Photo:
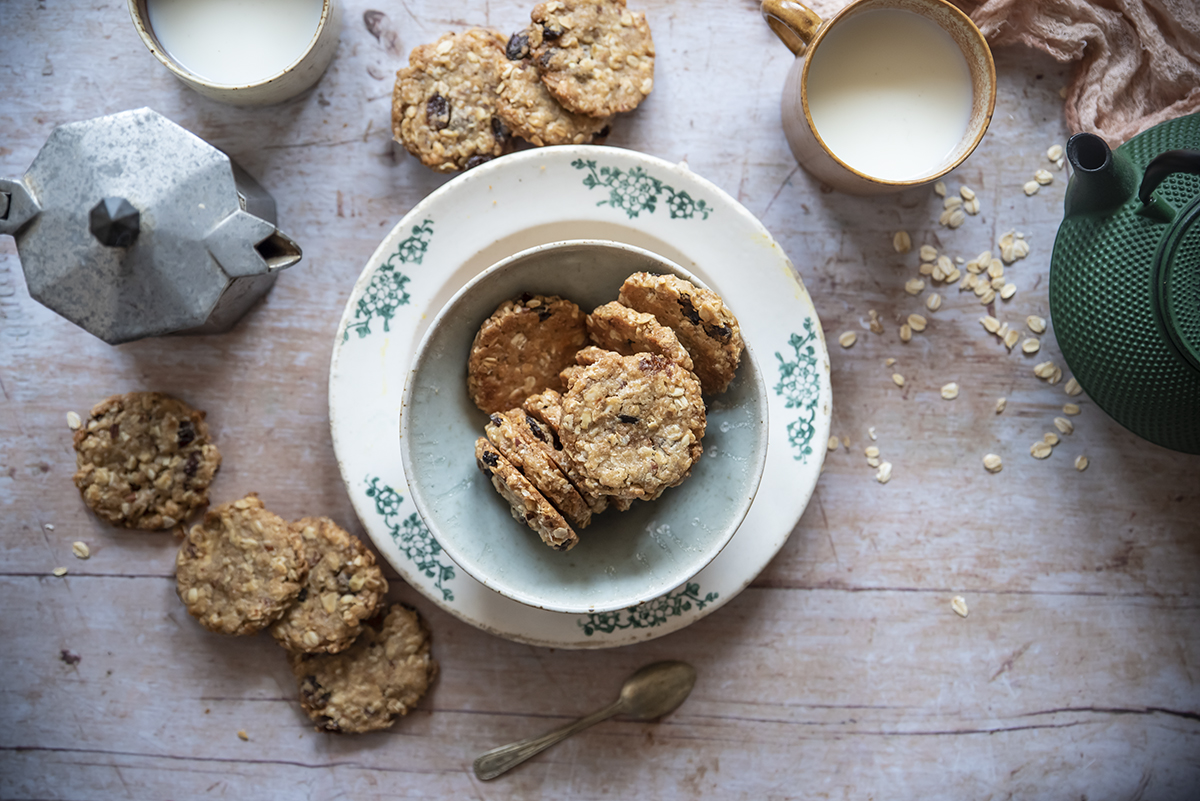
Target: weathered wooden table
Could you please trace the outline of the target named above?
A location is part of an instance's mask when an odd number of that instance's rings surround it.
[[[533,3],[416,0],[379,6],[396,36],[375,38],[362,23],[367,0],[347,0],[338,57],[315,89],[278,108],[237,109],[203,99],[172,78],[138,41],[123,1],[80,5],[49,0],[0,2],[0,175],[20,176],[55,125],[147,104],[231,154],[277,197],[281,226],[303,243],[305,257],[229,335],[156,339],[111,348],[29,299],[12,238],[0,239],[0,676],[0,798],[376,797],[489,798],[1194,798],[1200,787],[1200,629],[1196,621],[1200,580],[1200,461],[1137,440],[1089,403],[1033,376],[1034,363],[1062,359],[1049,332],[1036,356],[1007,350],[978,324],[985,311],[972,293],[939,286],[945,304],[931,313],[903,285],[917,274],[918,254],[892,250],[895,230],[967,260],[1016,228],[1032,251],[1005,272],[1019,289],[996,313],[1021,328],[1027,314],[1047,315],[1047,271],[1067,174],[1027,198],[1020,189],[1064,138],[1059,95],[1068,69],[1026,51],[997,52],[1000,100],[985,143],[947,183],[975,188],[983,211],[956,231],[936,223],[942,200],[926,189],[875,200],[829,194],[794,165],[779,126],[778,96],[791,56],[762,23],[756,1],[644,2],[659,50],[655,92],[638,111],[620,120],[608,143],[687,163],[758,215],[788,253],[813,297],[831,347],[835,434],[851,443],[831,453],[813,499],[783,550],[738,598],[684,630],[639,645],[593,652],[521,646],[464,625],[393,576],[393,597],[414,604],[431,625],[441,678],[419,708],[384,734],[340,737],[314,733],[297,705],[294,680],[270,637],[225,638],[203,632],[174,596],[173,537],[113,529],[88,514],[71,482],[75,462],[65,416],[118,391],[165,389],[206,410],[225,459],[212,491],[217,503],[256,489],[285,518],[325,513],[360,533],[335,463],[328,426],[327,371],[336,326],[355,279],[382,236],[420,199],[445,180],[392,148],[389,123],[392,76],[412,47],[474,23],[515,30]],[[549,728],[609,702],[627,672],[663,657],[690,660],[700,673],[694,695],[660,724],[607,721],[490,784],[475,780],[469,763],[483,749]],[[1083,410],[1048,460],[1028,455],[1070,399]],[[871,427],[894,476],[881,485],[863,453]],[[925,312],[930,326],[903,345],[898,326],[910,312]],[[957,400],[943,401],[938,389],[952,380],[961,387]],[[989,451],[1005,460],[999,475],[982,468]],[[90,545],[90,560],[72,557],[75,540]],[[858,331],[854,348],[838,347],[838,334]],[[969,617],[951,610],[954,595],[967,600]],[[873,308],[886,333],[868,333]]]

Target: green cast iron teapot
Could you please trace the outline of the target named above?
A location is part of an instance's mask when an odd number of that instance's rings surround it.
[[[1200,113],[1158,124],[1112,151],[1100,137],[1085,133],[1073,135],[1065,148],[1074,173],[1066,191],[1064,220],[1058,231],[1051,261],[1049,297],[1055,333],[1065,359],[1078,382],[1096,404],[1126,428],[1152,442],[1182,452],[1200,454]]]

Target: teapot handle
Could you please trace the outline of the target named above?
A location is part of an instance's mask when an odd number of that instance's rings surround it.
[[[1174,150],[1161,153],[1148,164],[1144,172],[1142,181],[1138,193],[1139,198],[1143,205],[1150,205],[1152,201],[1152,193],[1162,182],[1172,174],[1181,172],[1200,175],[1200,151],[1194,150]]]

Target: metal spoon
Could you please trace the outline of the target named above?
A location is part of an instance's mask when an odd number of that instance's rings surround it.
[[[516,742],[487,751],[474,761],[474,772],[481,781],[492,779],[566,738],[617,714],[623,714],[634,720],[650,720],[662,717],[676,709],[686,698],[694,686],[696,675],[695,669],[687,663],[676,661],[664,661],[645,666],[630,676],[622,686],[619,698],[612,704],[574,722],[541,735]]]

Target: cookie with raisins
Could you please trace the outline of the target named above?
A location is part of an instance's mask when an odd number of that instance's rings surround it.
[[[471,168],[510,151],[513,144],[510,132],[500,115],[498,90],[503,69],[509,64],[504,55],[505,39],[497,33],[477,28],[461,33],[446,34],[432,44],[420,45],[411,52],[408,66],[399,70],[393,92],[392,123],[394,138],[425,165],[439,172],[451,172]]]
[[[244,498],[221,505],[207,512],[201,524],[192,527],[182,542],[176,557],[176,589],[188,612],[208,630],[218,633],[238,635],[252,634],[265,628],[283,615],[301,593],[309,571],[301,536],[291,525],[266,509],[256,493],[252,493]]]
[[[326,517],[303,518],[291,525],[300,535],[309,570],[306,582],[295,602],[271,628],[271,633],[280,645],[292,652],[317,652],[336,653],[346,649],[360,633],[362,621],[373,616],[383,601],[388,585],[373,553],[358,539]]]
[[[527,36],[530,55],[551,95],[569,111],[594,117],[605,117],[634,110],[653,89],[655,53],[654,43],[644,13],[628,11],[625,0],[550,0],[535,7],[531,14],[533,35]]]
[[[550,93],[541,79],[539,72],[529,60],[522,60],[510,63],[505,67],[499,91],[499,114],[513,134],[537,146],[590,143],[606,135],[612,117],[595,117],[573,113],[562,106]]]
[[[491,415],[485,429],[487,437],[500,453],[508,459],[576,529],[584,528],[591,523],[591,510],[584,499],[554,459],[553,436],[547,427],[533,416],[521,409],[515,409]]]
[[[658,322],[674,330],[679,340],[692,357],[695,372],[700,380],[705,395],[724,393],[735,374],[745,345],[736,318],[717,294],[676,276],[638,272],[626,279],[619,292],[619,301],[628,307],[654,315]]]
[[[578,543],[578,536],[564,518],[523,474],[496,449],[486,437],[481,437],[476,440],[475,453],[477,466],[510,506],[511,514],[515,520],[528,526],[536,532],[544,543],[556,550],[568,551]]]
[[[387,613],[367,622],[352,646],[338,654],[288,654],[289,664],[297,679],[301,706],[316,724],[315,730],[336,733],[359,733],[389,728],[399,716],[405,716],[428,691],[438,671],[438,665],[430,653],[431,638],[429,630],[414,609],[396,603]]]
[[[88,418],[72,437],[78,465],[73,480],[88,507],[106,521],[122,527],[151,530],[172,528],[208,502],[208,489],[221,463],[221,456],[210,435],[203,411],[197,411],[178,399],[159,392],[137,392],[110,397],[93,407]]]
[[[587,327],[592,340],[599,346],[624,355],[632,355],[636,353],[655,353],[679,364],[687,370],[693,369],[692,359],[673,330],[660,324],[654,315],[634,310],[614,300],[597,308],[587,317]]]

